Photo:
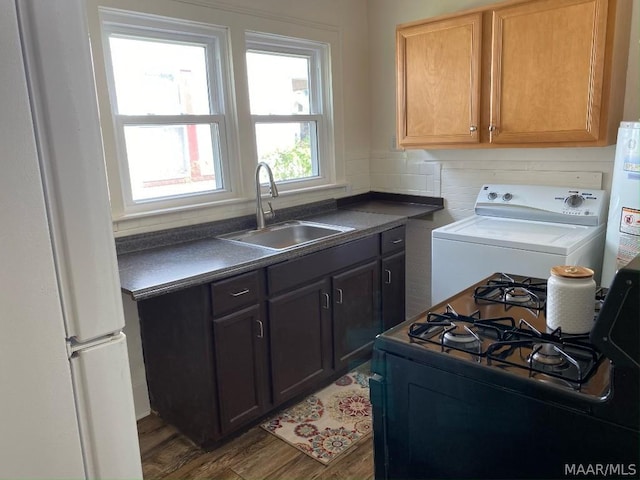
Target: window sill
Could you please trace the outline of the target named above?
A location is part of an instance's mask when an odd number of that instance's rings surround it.
[[[168,229],[225,219],[255,213],[256,199],[243,197],[218,201],[142,212],[130,213],[112,217],[114,236],[119,237]],[[276,211],[280,208],[294,206],[304,203],[335,198],[347,194],[348,183],[340,183],[293,190],[281,191],[279,197],[273,201],[273,206]]]

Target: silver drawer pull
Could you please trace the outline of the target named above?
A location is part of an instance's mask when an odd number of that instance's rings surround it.
[[[390,271],[392,270],[386,269],[384,270],[387,276],[386,281],[385,279],[385,284],[391,284],[392,280],[391,279],[392,272]]]
[[[338,296],[337,300],[336,301],[337,304],[342,304],[343,302],[343,290],[339,288],[337,289],[336,289]]]
[[[394,240],[390,243],[394,244],[398,244],[403,242],[403,239],[397,239],[395,240]]]
[[[261,320],[256,320],[259,326],[259,333],[257,338],[263,338],[264,336],[264,328],[263,324]]]
[[[242,290],[234,293],[230,293],[231,296],[234,297],[238,297],[246,294],[250,292],[250,290],[246,288]]]

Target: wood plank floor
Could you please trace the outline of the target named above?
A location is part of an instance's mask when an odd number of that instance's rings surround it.
[[[153,414],[138,421],[138,428],[144,479],[205,479],[228,480],[373,480],[373,445],[372,434],[360,441],[340,457],[326,466],[315,460],[257,426],[210,452],[203,451],[160,418]]]

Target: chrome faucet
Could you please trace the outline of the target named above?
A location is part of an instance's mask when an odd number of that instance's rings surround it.
[[[278,191],[273,176],[272,172],[268,164],[264,162],[258,162],[255,173],[256,189],[256,210],[257,230],[265,228],[265,219],[271,219],[275,217],[275,213],[271,204],[271,202],[267,202],[269,206],[269,212],[264,212],[262,205],[262,198],[260,181],[259,177],[261,167],[266,168],[269,179],[270,194],[272,198],[278,197]]]

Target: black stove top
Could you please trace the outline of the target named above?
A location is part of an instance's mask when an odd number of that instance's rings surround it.
[[[579,335],[564,334],[560,329],[552,330],[547,328],[545,315],[546,295],[546,280],[497,273],[432,308],[392,335],[399,339],[403,334],[405,340],[419,347],[477,364],[483,368],[499,369],[507,374],[511,374],[600,398],[606,394],[609,387],[609,366],[598,349],[589,341],[589,334]],[[594,302],[594,315],[606,292],[600,288]]]
[[[550,332],[541,332],[524,319],[516,320],[510,316],[495,317],[482,319],[478,309],[470,315],[460,315],[448,304],[442,313],[429,312],[425,320],[413,323],[409,328],[408,336],[414,340],[425,341],[439,346],[442,352],[453,350],[468,353],[471,359],[479,363],[484,359],[487,365],[504,365],[527,370],[531,377],[541,376],[548,381],[552,378],[558,383],[577,390],[588,380],[595,371],[602,356],[589,342],[588,334],[582,335],[563,335],[560,329]]]

